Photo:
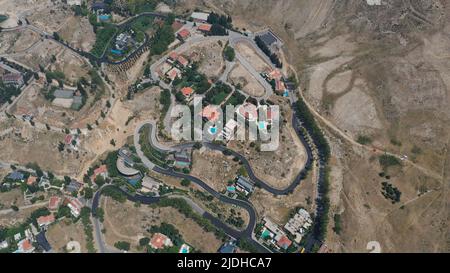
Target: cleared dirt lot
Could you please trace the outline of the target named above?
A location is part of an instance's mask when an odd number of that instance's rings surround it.
[[[206,182],[213,188],[218,192],[226,190],[228,180],[235,180],[237,172],[240,167],[240,165],[228,158],[224,157],[222,153],[217,151],[206,150],[200,153],[197,149],[193,154],[193,166],[191,174],[201,179]]]
[[[46,237],[49,243],[52,247],[55,252],[62,253],[66,253],[66,247],[68,242],[72,241],[76,241],[80,243],[81,249],[81,253],[87,253],[86,240],[84,228],[80,220],[76,223],[72,223],[71,220],[62,220],[52,225],[48,229],[46,233]]]
[[[238,53],[244,57],[258,72],[262,72],[267,70],[271,67],[257,54],[253,48],[246,43],[242,42],[240,42],[236,44],[235,49]]]
[[[93,28],[89,22],[87,18],[83,17],[83,18],[72,16],[70,16],[67,21],[60,29],[58,32],[59,35],[72,46],[76,48],[80,48],[84,51],[89,52],[92,48],[95,41],[95,33],[93,32]]]
[[[310,212],[314,211],[312,206],[314,201],[315,182],[314,178],[311,176],[302,181],[300,185],[292,192],[294,193],[284,196],[276,196],[263,190],[256,190],[252,195],[250,199],[256,210],[259,217],[263,217],[267,216],[280,225],[284,225],[288,220],[288,216],[292,209],[298,206],[301,206]]]
[[[124,240],[130,242],[133,250],[137,251],[136,246],[138,245],[139,239],[145,236],[150,237],[151,235],[145,230],[153,225],[159,225],[164,222],[174,225],[179,231],[185,241],[202,252],[215,253],[221,244],[221,241],[217,240],[214,234],[209,232],[204,232],[203,229],[190,219],[186,218],[176,210],[170,207],[164,208],[153,208],[143,205],[137,208],[130,201],[122,204],[107,198],[102,203],[105,210],[105,219],[104,223],[106,230],[105,237],[109,246],[120,240]]]
[[[13,56],[13,59],[28,66],[34,70],[39,70],[39,65],[46,67],[51,63],[51,59],[53,55],[57,56],[64,48],[60,45],[53,41],[49,40],[45,40],[37,44],[27,51]]]
[[[240,85],[242,90],[246,93],[251,96],[258,97],[265,95],[265,89],[240,63],[237,63],[229,75],[229,81],[234,85]]]
[[[22,53],[27,50],[41,41],[39,34],[27,29],[24,29],[19,31],[3,32],[0,36],[0,54],[15,54]]]
[[[57,148],[59,141],[63,141],[65,134],[48,131],[43,131],[37,130],[26,124],[17,122],[14,126],[16,128],[4,138],[0,143],[0,158],[6,159],[10,162],[18,163],[24,165],[30,162],[37,162],[41,168],[45,170],[50,170],[57,174],[65,175],[63,174],[73,175],[79,172],[83,161],[93,156],[81,149],[78,153],[60,153]],[[44,157],[42,155],[49,155]]]
[[[278,150],[271,152],[258,152],[256,144],[253,148],[250,141],[244,142],[231,141],[229,145],[231,149],[235,150],[246,156],[247,159],[250,163],[255,173],[258,177],[274,187],[279,188],[284,188],[288,186],[303,167],[306,161],[306,155],[304,147],[298,138],[290,123],[291,123],[292,111],[286,103],[279,103],[280,107],[280,121],[283,121],[283,125],[280,125],[280,144]],[[281,98],[277,98],[280,100],[285,100]]]
[[[208,41],[197,43],[182,54],[189,56],[194,52],[198,54],[199,66],[198,71],[204,74],[209,78],[218,78],[223,70],[224,68],[224,60],[222,55],[224,44],[225,46],[225,39],[220,42],[216,40],[214,41]]]
[[[76,54],[70,50],[64,49],[57,57],[55,63],[50,66],[52,71],[56,70],[64,73],[66,81],[71,82],[74,86],[76,81],[82,77],[89,78],[87,75],[90,69],[90,67],[87,62],[81,57]]]

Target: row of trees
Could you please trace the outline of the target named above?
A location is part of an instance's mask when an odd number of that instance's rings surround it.
[[[167,19],[163,25],[158,28],[153,38],[153,43],[150,50],[151,55],[159,55],[163,53],[167,50],[169,45],[175,40],[175,36],[174,31],[171,25],[173,22],[173,16],[170,16],[170,19]]]
[[[233,25],[232,24],[232,20],[231,16],[221,15],[213,12],[209,14],[207,21],[208,23],[213,25],[216,24],[221,26],[224,28],[228,29],[232,29]]]
[[[21,93],[21,89],[12,85],[5,85],[0,79],[0,104],[7,102],[12,103],[11,98],[17,96]]]
[[[273,64],[278,68],[282,68],[282,64],[280,60],[276,54],[272,52],[262,40],[259,36],[256,36],[255,39],[254,39],[257,45],[270,59]]]
[[[318,151],[321,168],[319,171],[320,172],[318,186],[318,194],[320,197],[317,201],[317,212],[313,227],[313,233],[315,238],[320,241],[323,241],[327,233],[327,228],[329,219],[328,215],[329,213],[330,201],[328,196],[329,188],[329,176],[330,170],[327,165],[330,157],[330,148],[323,132],[316,123],[312,114],[301,97],[295,104],[295,112],[297,116],[313,141]]]

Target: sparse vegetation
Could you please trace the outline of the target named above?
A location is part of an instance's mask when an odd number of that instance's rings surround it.
[[[400,202],[401,192],[395,187],[391,184],[387,182],[382,182],[382,194],[386,199],[391,200],[392,204],[394,204],[398,202]]]
[[[363,145],[371,144],[373,140],[368,136],[363,135],[359,135],[357,139],[357,142]]]
[[[401,164],[400,160],[396,157],[391,155],[385,154],[384,154],[379,157],[379,163],[383,169],[383,170],[387,170],[389,167],[396,166],[401,166]]]

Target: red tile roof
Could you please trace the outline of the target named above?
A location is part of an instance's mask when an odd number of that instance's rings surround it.
[[[28,251],[32,249],[33,248],[32,244],[29,239],[26,239],[22,241],[21,249],[24,251]]]
[[[27,180],[27,185],[32,185],[37,181],[37,177],[33,176],[29,176]]]
[[[172,25],[172,30],[173,28],[174,32],[178,31],[183,25],[182,23],[176,20],[175,20]]]
[[[176,68],[172,68],[168,73],[168,77],[172,80],[173,80],[178,77],[178,72]]]
[[[190,36],[190,32],[186,29],[183,29],[178,32],[179,37],[182,37],[180,38],[185,39],[189,37]]]
[[[47,207],[51,210],[55,210],[58,209],[59,205],[61,201],[61,198],[57,196],[52,196],[49,201],[49,206]]]
[[[178,58],[178,54],[177,53],[173,51],[173,53],[172,51],[169,55],[169,59],[173,60],[174,61]]]
[[[283,82],[280,80],[276,80],[275,83],[275,91],[281,92],[285,90],[285,86]]]
[[[164,248],[165,244],[166,246],[166,240],[169,238],[163,234],[159,233],[155,233],[152,238],[150,242],[150,244],[153,248],[158,249]]]
[[[203,24],[199,26],[198,29],[199,31],[208,32],[211,30],[211,25],[207,24]]]
[[[51,214],[47,216],[42,216],[38,218],[37,217],[37,222],[39,226],[44,225],[48,225],[54,222],[55,220],[55,218],[53,214]]]
[[[180,55],[177,60],[179,63],[185,67],[189,64],[189,61],[187,59]]]
[[[258,116],[257,111],[257,109],[255,105],[250,103],[246,103],[239,108],[239,113],[247,119],[252,120],[256,120]]]
[[[107,172],[107,166],[105,165],[101,165],[101,166],[97,168],[93,171],[93,175],[91,177],[91,181],[94,181],[97,176],[102,174],[106,174]]]
[[[202,116],[205,117],[210,121],[215,121],[219,118],[220,114],[216,107],[209,105],[205,107],[202,112]]]
[[[287,237],[283,235],[277,242],[277,245],[282,248],[285,249],[287,249],[292,243]]]
[[[65,143],[67,144],[70,144],[72,140],[72,135],[68,134],[70,135],[66,135],[64,141],[65,139]]]
[[[190,96],[194,91],[191,87],[183,87],[181,90],[182,94],[186,97]]]
[[[275,69],[271,71],[268,74],[269,78],[274,79],[280,80],[282,76],[281,72],[279,71],[281,70]]]

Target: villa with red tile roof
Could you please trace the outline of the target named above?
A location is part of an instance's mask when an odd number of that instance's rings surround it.
[[[106,178],[107,174],[107,167],[104,163],[104,165],[102,165],[97,168],[93,171],[93,175],[91,177],[91,181],[95,181],[95,178],[100,175],[104,178]]]
[[[204,117],[208,119],[210,121],[215,121],[219,119],[220,115],[220,113],[217,108],[211,105],[209,105],[205,107],[202,112],[202,117]]]
[[[150,242],[150,246],[155,249],[161,249],[165,247],[169,247],[173,245],[170,239],[166,235],[159,233],[155,233],[152,238]]]
[[[258,117],[257,107],[254,104],[250,103],[245,103],[238,108],[238,112],[241,116],[250,121],[256,121]]]
[[[33,176],[29,176],[27,180],[27,185],[32,185],[36,183],[37,179],[37,177]]]
[[[180,70],[177,68],[175,67],[173,68],[167,72],[167,77],[172,81],[176,79],[178,76],[179,78]]]
[[[68,134],[69,135],[66,135],[64,139],[66,145],[67,143],[67,145],[71,144],[72,138],[73,138],[72,135]]]
[[[52,211],[56,211],[59,207],[60,204],[62,200],[63,199],[57,196],[52,196],[49,200],[49,202],[48,209]]]
[[[78,199],[74,198],[69,198],[68,201],[67,205],[70,209],[71,210],[71,214],[75,217],[78,217],[80,214],[81,210],[83,206],[81,202]]]
[[[191,34],[190,34],[189,30],[185,29],[180,30],[177,34],[177,36],[180,40],[184,41],[188,38],[189,38]]]
[[[197,30],[204,33],[209,33],[211,30],[211,25],[207,24],[203,24],[199,26],[198,26]]]
[[[55,221],[55,218],[53,214],[51,214],[47,216],[42,216],[38,218],[37,217],[37,222],[39,227],[47,226]]]
[[[24,239],[17,244],[18,248],[16,252],[17,253],[30,253],[34,251],[35,249],[32,244],[30,240],[28,239]]]
[[[280,80],[275,80],[275,91],[279,93],[282,92],[284,92],[286,88],[284,82],[283,82]]]
[[[173,61],[177,60],[178,56],[178,54],[174,51],[170,53],[168,57],[169,59]]]
[[[282,76],[282,74],[280,70],[278,69],[274,69],[272,70],[268,73],[269,80],[270,79],[281,80]]]
[[[283,235],[283,237],[282,235],[278,241],[277,240],[277,245],[281,248],[285,250],[292,244],[291,240],[288,239],[287,236]]]
[[[188,67],[186,66],[190,63],[189,62],[186,58],[181,55],[177,58],[178,63],[179,63],[184,67]]]
[[[186,98],[191,96],[194,91],[191,87],[183,87],[182,89],[181,87],[181,92]]]
[[[181,21],[176,20],[171,24],[173,25],[171,25],[174,32],[176,32],[183,27],[183,23],[179,22]]]

